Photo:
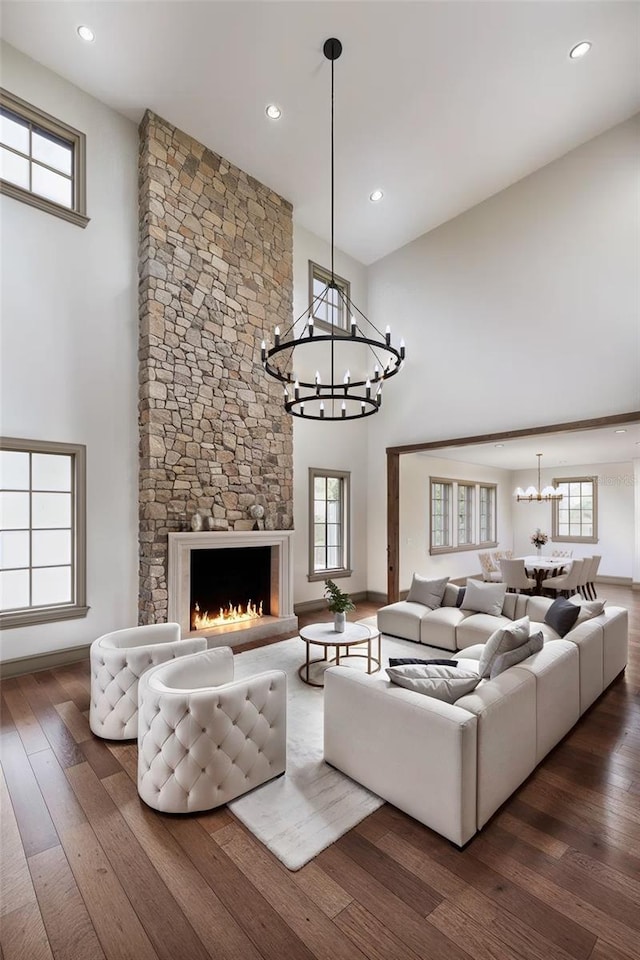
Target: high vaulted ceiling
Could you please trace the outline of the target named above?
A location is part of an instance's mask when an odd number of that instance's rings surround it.
[[[336,246],[368,264],[481,201],[640,110],[639,62],[640,6],[634,2],[494,2],[490,0],[471,2],[200,2],[19,2],[8,0],[2,4],[2,35],[8,42],[135,121],[148,106],[292,201],[297,222],[324,238],[329,234],[329,66],[321,51],[328,36],[341,38],[345,51],[336,66]],[[568,49],[585,38],[594,44],[582,60],[569,60]],[[78,24],[88,24],[96,33],[95,43],[84,44],[75,33]],[[264,108],[273,101],[283,109],[281,120],[268,121]],[[367,197],[376,187],[385,190],[384,200],[374,205]]]

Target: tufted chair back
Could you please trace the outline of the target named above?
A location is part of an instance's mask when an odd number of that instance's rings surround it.
[[[284,772],[286,760],[286,673],[274,669],[243,680],[233,681],[233,654],[229,647],[220,647],[152,668],[142,676],[139,686],[138,762],[138,793],[148,805],[163,812],[181,813],[211,809],[228,802]]]
[[[141,675],[153,665],[207,649],[207,640],[203,637],[180,640],[180,626],[176,623],[165,623],[129,628],[106,634],[94,641],[90,650],[91,680],[90,727],[94,734],[105,739],[124,740],[135,739],[137,735],[138,701],[138,682]]]

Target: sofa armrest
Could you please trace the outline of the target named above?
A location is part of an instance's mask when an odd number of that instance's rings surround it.
[[[605,611],[596,619],[602,622],[603,634],[603,684],[604,690],[613,681],[618,674],[625,669],[628,659],[628,611],[621,607],[605,607]]]
[[[332,667],[325,672],[324,751],[325,760],[374,792],[458,845],[466,843],[476,831],[476,782],[477,718],[461,708],[393,685],[381,677],[366,675],[345,667]]]

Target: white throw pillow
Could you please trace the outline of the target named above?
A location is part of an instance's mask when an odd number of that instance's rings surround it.
[[[469,670],[464,670],[454,667],[413,664],[387,668],[386,672],[392,682],[405,688],[452,704],[461,697],[473,691],[480,681],[478,674]]]
[[[410,590],[407,596],[407,601],[420,603],[433,609],[440,607],[442,602],[449,577],[437,579],[426,579],[414,573]]]
[[[466,583],[466,589],[462,606],[463,610],[497,616],[501,615],[507,588],[505,583],[491,583],[468,579]]]
[[[569,602],[579,607],[580,611],[574,626],[600,615],[604,610],[606,600],[585,600],[577,596],[569,597]]]
[[[486,678],[492,674],[492,668],[496,658],[520,647],[528,642],[530,633],[530,618],[526,616],[506,626],[500,627],[490,636],[485,645],[478,664],[478,672],[481,677]]]

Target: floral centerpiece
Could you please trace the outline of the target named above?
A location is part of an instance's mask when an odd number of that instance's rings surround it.
[[[337,632],[344,632],[345,628],[346,612],[355,610],[355,606],[349,594],[342,591],[339,588],[332,580],[325,580],[325,595],[328,600],[328,607],[330,611],[334,613],[334,627]]]
[[[530,541],[535,547],[539,554],[544,545],[547,543],[549,538],[547,534],[541,531],[538,527],[535,532],[530,536]]]

